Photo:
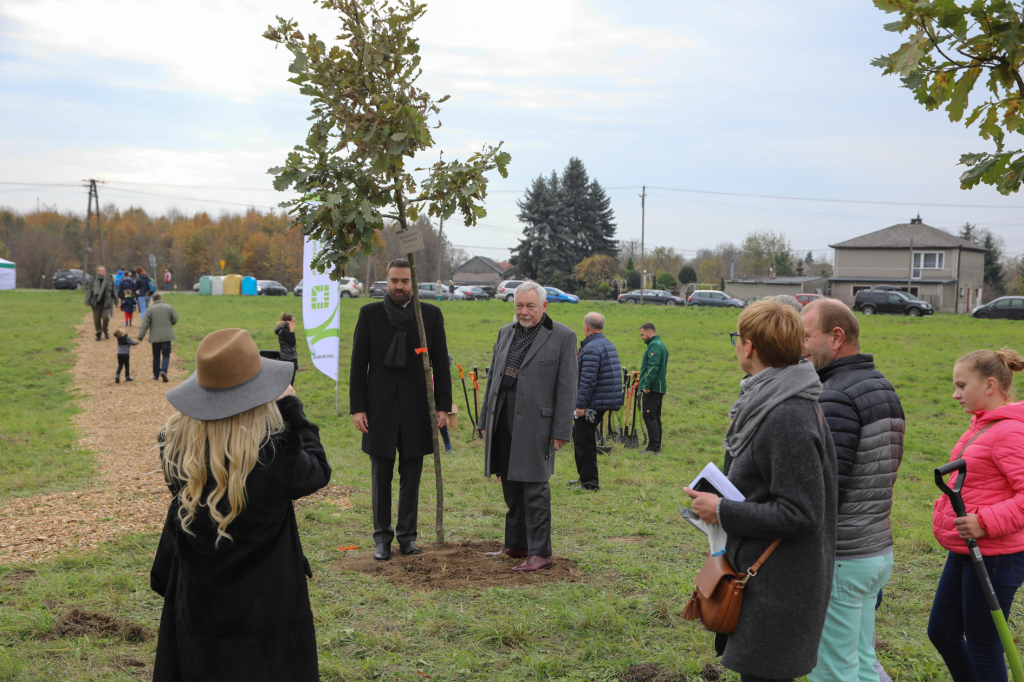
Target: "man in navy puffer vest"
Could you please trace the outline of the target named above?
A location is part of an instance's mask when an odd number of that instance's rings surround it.
[[[622,405],[622,383],[620,362],[616,348],[603,334],[605,317],[595,312],[589,312],[584,319],[584,337],[577,355],[579,381],[575,414],[574,439],[575,458],[579,479],[569,484],[581,490],[599,490],[597,455],[596,428],[607,411],[617,411]]]

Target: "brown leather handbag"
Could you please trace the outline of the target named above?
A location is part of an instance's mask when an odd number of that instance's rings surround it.
[[[780,543],[782,539],[775,539],[756,562],[748,569],[745,575],[736,573],[724,554],[716,556],[710,554],[695,579],[696,587],[682,615],[685,620],[695,620],[699,618],[705,628],[710,631],[722,634],[730,634],[735,630],[739,617],[745,585],[750,578],[756,575],[762,565]]]

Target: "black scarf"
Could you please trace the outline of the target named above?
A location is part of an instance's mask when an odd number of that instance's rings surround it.
[[[392,301],[389,293],[384,296],[384,309],[396,333],[388,350],[385,360],[385,367],[398,370],[406,369],[407,341],[407,333],[414,316],[414,312],[411,306],[401,307]]]
[[[525,357],[537,336],[541,327],[546,319],[546,315],[542,320],[532,327],[526,328],[517,322],[501,381],[501,387],[508,389],[516,383],[519,370]]]

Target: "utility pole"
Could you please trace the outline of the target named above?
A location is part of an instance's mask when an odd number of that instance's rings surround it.
[[[646,282],[645,269],[643,268],[644,250],[645,222],[645,210],[646,186],[643,186],[640,197],[642,201],[642,213],[641,236],[641,245],[640,262],[639,266],[642,274],[640,304],[642,306],[644,302],[644,297],[643,293]]]
[[[443,258],[444,249],[443,248],[443,223],[444,219],[442,214],[440,221],[438,245],[437,272],[436,282],[441,282],[441,266]]]
[[[89,196],[89,201],[87,213],[86,234],[86,261],[85,270],[87,273],[88,265],[88,255],[91,250],[89,234],[91,224],[92,208],[93,202],[95,201],[98,232],[99,236],[101,254],[99,264],[105,266],[105,253],[102,229],[100,206],[98,198],[97,181],[94,179],[89,179]]]

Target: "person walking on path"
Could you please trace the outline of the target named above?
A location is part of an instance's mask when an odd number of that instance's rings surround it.
[[[163,279],[164,279],[165,291],[170,292],[171,290],[172,275],[170,271],[165,268]]]
[[[178,322],[179,316],[173,307],[162,301],[162,295],[158,293],[153,295],[153,305],[149,307],[143,317],[138,336],[138,340],[142,342],[148,330],[152,347],[153,361],[153,380],[162,379],[165,384],[168,380],[169,359],[171,352],[171,343],[175,338],[173,327]]]
[[[124,274],[120,279],[116,287],[117,296],[122,304],[127,293],[131,293],[134,299],[134,293],[135,283],[131,271],[126,270]]]
[[[130,354],[131,346],[138,345],[138,342],[132,339],[124,329],[116,329],[114,335],[117,340],[117,349],[118,367],[115,376],[115,383],[120,383],[120,374],[123,367],[125,374],[125,381],[129,382],[133,381],[130,375]]]
[[[209,680],[257,682],[316,682],[320,679],[314,621],[306,582],[313,574],[302,548],[293,502],[326,486],[332,474],[316,426],[305,417],[302,404],[289,385],[292,364],[262,358],[247,330],[229,329],[212,332],[198,346],[194,374],[166,395],[175,410],[157,440],[161,442],[160,463],[172,497],[150,576],[151,588],[163,598],[153,680]]]
[[[1004,650],[964,540],[976,540],[1004,615],[1008,619],[1014,596],[1024,580],[1024,402],[1011,402],[1013,372],[1024,370],[1024,359],[1013,350],[1006,348],[997,351],[979,350],[959,358],[953,368],[954,398],[971,417],[970,426],[952,449],[950,460],[965,459],[968,471],[961,492],[968,514],[958,519],[947,496],[939,496],[934,506],[933,535],[949,553],[938,584],[928,624],[928,636],[943,659],[954,682],[1004,682],[1007,678]]]
[[[874,647],[874,615],[879,593],[889,579],[893,566],[893,539],[890,520],[894,486],[903,454],[905,419],[901,403],[892,384],[875,367],[872,355],[860,353],[859,324],[853,312],[838,300],[821,298],[805,306],[801,313],[804,329],[804,357],[814,365],[823,388],[818,400],[834,442],[838,466],[838,524],[832,589],[816,667],[809,676],[810,682],[874,682],[881,677]]]
[[[278,336],[280,352],[280,359],[283,361],[292,362],[294,367],[292,379],[293,386],[298,367],[298,357],[296,345],[296,338],[294,333],[295,327],[295,319],[292,314],[282,313],[280,320],[276,324],[274,332]]]
[[[485,439],[485,476],[498,475],[507,507],[503,550],[484,554],[527,559],[512,571],[531,572],[552,567],[550,479],[554,472],[556,451],[570,439],[572,430],[571,414],[577,398],[576,334],[570,329],[547,316],[546,292],[537,282],[527,281],[515,289],[514,296],[516,321],[500,328],[493,351],[486,389],[477,425]]]
[[[578,385],[576,403],[573,440],[576,465],[579,479],[569,484],[584,490],[599,490],[599,475],[597,461],[596,426],[601,423],[606,412],[619,410],[622,403],[622,379],[620,362],[616,348],[603,332],[606,318],[596,312],[589,312],[584,319],[584,340],[580,342],[577,358]]]
[[[121,300],[120,308],[124,314],[125,326],[132,326],[133,320],[133,316],[135,309],[135,300],[132,291],[129,289],[124,292],[124,296]]]
[[[85,304],[92,308],[96,341],[100,341],[104,337],[109,339],[109,321],[117,301],[114,283],[114,277],[107,275],[104,266],[97,266],[96,275],[89,283],[86,289],[86,295]]]
[[[419,554],[417,535],[419,489],[424,456],[433,453],[434,430],[445,426],[453,400],[444,320],[441,310],[436,305],[420,302],[427,343],[427,353],[434,372],[433,393],[437,418],[435,424],[430,423],[425,375],[420,354],[420,342],[412,299],[411,267],[408,260],[401,258],[389,262],[387,273],[387,292],[383,301],[366,304],[360,310],[354,333],[350,369],[350,410],[355,426],[362,434],[362,451],[370,456],[372,510],[376,561],[388,561],[391,557],[391,542],[397,537],[402,555]],[[397,451],[400,481],[397,522],[392,528],[392,485]]]
[[[641,327],[641,338],[647,346],[643,356],[639,378],[638,388],[642,393],[642,417],[648,433],[648,446],[641,454],[660,454],[663,434],[661,414],[664,395],[667,391],[666,384],[667,366],[669,354],[666,347],[656,332],[655,325],[648,322]]]
[[[818,402],[822,387],[812,364],[802,360],[804,328],[796,311],[777,300],[765,300],[753,304],[739,313],[738,331],[731,334],[740,368],[749,375],[740,382],[741,395],[729,411],[731,422],[726,434],[723,472],[746,499],[740,502],[684,487],[684,492],[693,499],[692,508],[705,523],[718,523],[727,534],[726,555],[730,565],[742,573],[748,570],[778,538],[779,544],[745,585],[742,607],[734,633],[716,636],[715,644],[723,666],[740,674],[740,682],[782,682],[808,674],[815,667],[832,586],[836,541],[838,493],[836,456],[830,432],[824,422]]]
[[[143,267],[140,266],[135,269],[136,275],[135,280],[135,290],[136,300],[139,307],[140,313],[144,316],[150,303],[153,290],[151,286],[151,280]]]

